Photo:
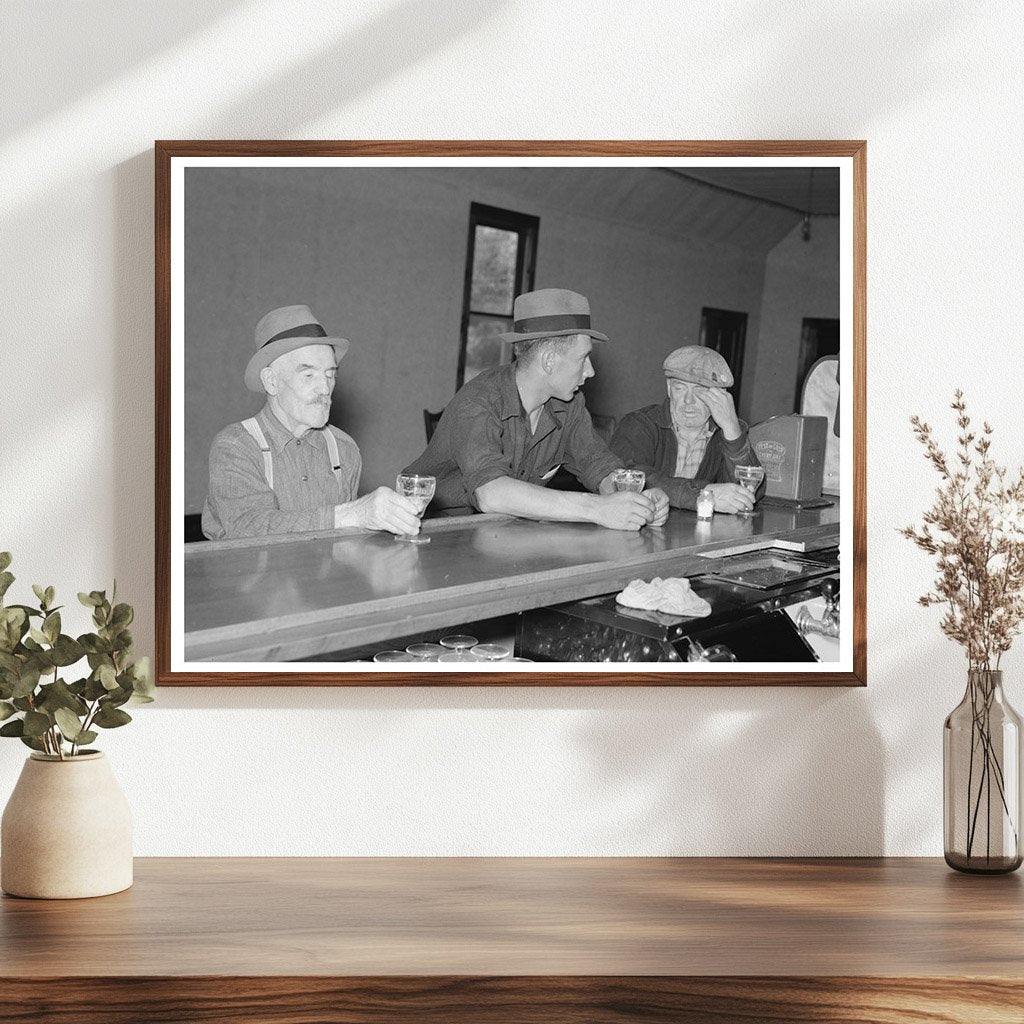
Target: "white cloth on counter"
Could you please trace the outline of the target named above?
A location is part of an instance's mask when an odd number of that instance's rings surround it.
[[[705,617],[711,614],[711,607],[708,602],[692,591],[689,580],[685,578],[665,578],[655,577],[649,583],[639,579],[631,581],[615,598],[618,603],[628,607],[646,610],[655,610],[668,614],[683,615],[691,617]]]

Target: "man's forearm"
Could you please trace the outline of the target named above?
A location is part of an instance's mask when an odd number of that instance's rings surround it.
[[[491,481],[477,489],[476,494],[478,506],[481,512],[501,513],[531,519],[542,519],[567,522],[597,522],[596,511],[596,497],[590,493],[557,491],[508,477],[503,477]]]

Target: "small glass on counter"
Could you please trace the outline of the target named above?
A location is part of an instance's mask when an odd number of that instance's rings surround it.
[[[612,483],[615,491],[642,492],[645,484],[645,474],[642,470],[620,468],[612,472]]]

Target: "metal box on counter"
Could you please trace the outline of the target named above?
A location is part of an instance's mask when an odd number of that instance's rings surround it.
[[[828,423],[826,417],[794,415],[773,417],[750,428],[749,439],[754,451],[765,470],[766,494],[770,497],[794,501],[821,498]]]

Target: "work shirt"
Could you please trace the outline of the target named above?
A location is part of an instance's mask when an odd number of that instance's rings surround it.
[[[647,487],[661,487],[668,495],[671,506],[695,511],[697,495],[709,483],[735,483],[734,468],[738,465],[761,466],[749,442],[746,424],[740,421],[741,435],[732,441],[726,439],[716,423],[705,443],[703,454],[692,478],[675,475],[678,459],[678,440],[671,416],[670,402],[667,397],[663,402],[634,411],[623,417],[612,437],[611,449],[631,467],[645,470]],[[756,491],[758,498],[764,493],[765,485],[763,480]]]
[[[533,433],[517,387],[514,363],[485,371],[463,386],[447,406],[424,453],[403,472],[433,475],[436,479],[435,497],[429,509],[454,514],[468,514],[479,508],[477,490],[493,480],[508,477],[545,487],[562,465],[589,490],[595,493],[604,477],[624,464],[595,432],[582,395],[578,391],[568,403],[552,397],[541,408],[536,429]]]
[[[267,403],[256,417],[271,450],[274,489],[270,488],[265,474],[264,457],[255,439],[238,422],[223,429],[212,442],[209,463],[209,491],[202,515],[202,531],[208,539],[217,539],[334,529],[334,506],[353,500],[357,494],[362,461],[357,445],[349,435],[331,425],[307,431],[297,439],[274,415]],[[323,434],[330,429],[337,440],[341,470],[336,478]]]
[[[707,447],[708,442],[713,433],[708,420],[696,435],[690,439],[678,430],[675,431],[678,450],[675,463],[675,470],[673,475],[689,479],[696,477]]]

